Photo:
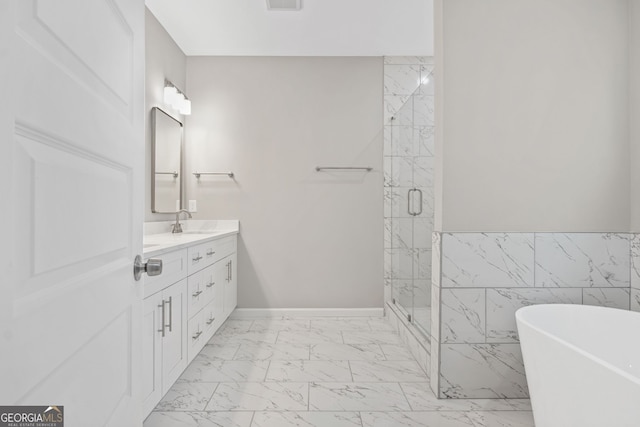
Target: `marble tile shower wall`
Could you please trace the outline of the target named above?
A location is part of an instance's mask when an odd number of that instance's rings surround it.
[[[384,207],[385,227],[384,240],[385,262],[385,301],[392,299],[392,289],[398,290],[401,298],[413,298],[419,305],[428,306],[430,297],[429,293],[431,273],[431,236],[433,229],[433,155],[434,137],[433,62],[431,57],[384,57]],[[413,187],[423,190],[423,213],[414,219],[407,211],[407,191]]]
[[[439,264],[432,285],[432,297],[434,305],[432,335],[432,388],[438,390],[439,397],[460,398],[521,398],[529,396],[514,314],[518,308],[534,304],[550,303],[588,304],[640,311],[640,235],[622,233],[434,233],[434,265]]]

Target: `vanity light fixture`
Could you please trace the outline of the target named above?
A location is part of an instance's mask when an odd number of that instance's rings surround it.
[[[190,115],[191,113],[191,102],[190,100],[185,98],[179,111],[183,115]]]
[[[164,102],[178,112],[183,115],[191,115],[191,102],[182,91],[179,90],[172,82],[165,78],[164,97]]]

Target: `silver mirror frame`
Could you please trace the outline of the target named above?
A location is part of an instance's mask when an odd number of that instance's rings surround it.
[[[151,111],[151,209],[152,213],[175,213],[175,211],[161,211],[156,209],[156,151],[157,129],[157,115],[162,114],[174,121],[180,126],[180,140],[179,144],[180,160],[179,176],[177,178],[179,182],[179,194],[180,206],[178,210],[184,208],[184,202],[183,197],[184,193],[183,189],[184,185],[182,178],[184,175],[184,154],[184,124],[174,117],[158,107],[153,107]]]

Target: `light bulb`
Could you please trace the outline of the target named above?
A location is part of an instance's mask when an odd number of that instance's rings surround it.
[[[171,86],[165,86],[164,89],[164,100],[165,104],[172,105],[177,94],[177,91],[175,87]]]
[[[177,93],[177,94],[174,98],[174,103],[173,101],[172,106],[174,109],[179,111],[182,107],[185,100],[185,98],[183,94],[181,93]]]
[[[191,113],[191,101],[187,99],[186,98],[182,104],[182,106],[179,111],[183,115],[190,115]]]

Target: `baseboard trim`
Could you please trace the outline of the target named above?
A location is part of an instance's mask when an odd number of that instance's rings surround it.
[[[380,308],[282,308],[266,309],[244,308],[236,308],[229,317],[235,319],[273,318],[280,317],[384,317],[384,310],[381,306]]]

